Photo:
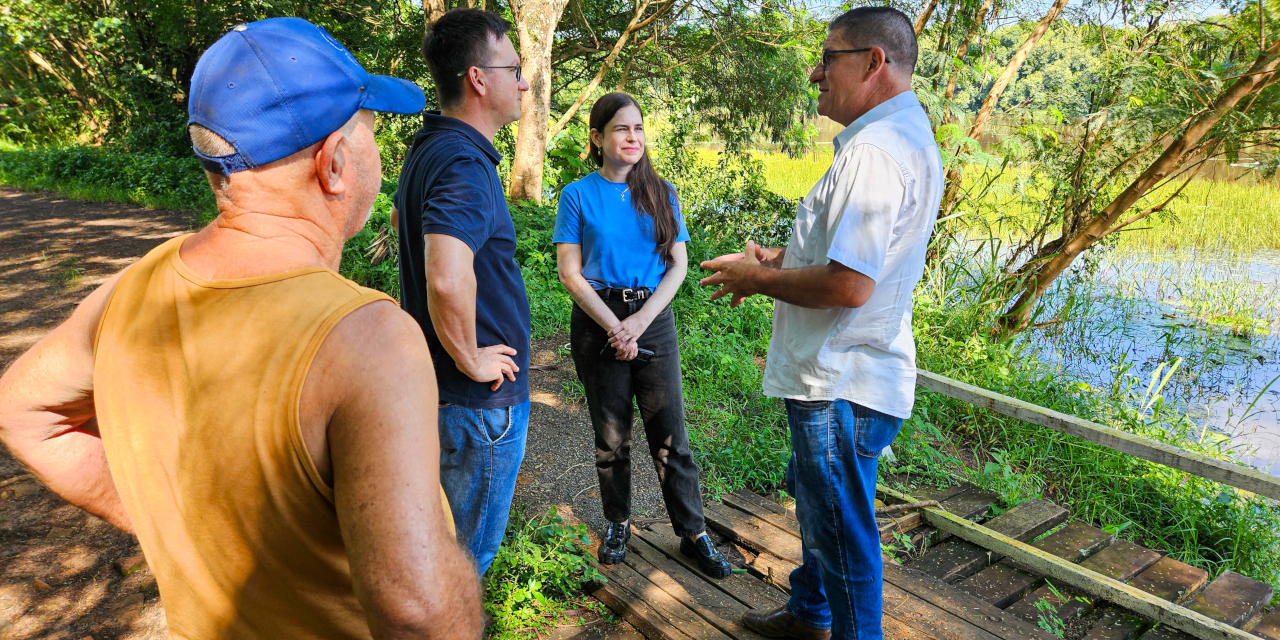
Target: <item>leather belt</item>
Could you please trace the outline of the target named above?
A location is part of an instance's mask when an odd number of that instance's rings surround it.
[[[652,295],[652,291],[648,288],[643,287],[639,288],[608,288],[597,290],[597,294],[603,299],[607,301],[613,301],[632,302],[645,300]]]

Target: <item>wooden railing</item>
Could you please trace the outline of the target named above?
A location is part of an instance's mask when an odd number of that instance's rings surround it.
[[[1029,403],[936,374],[922,370],[918,372],[917,386],[977,406],[1077,437],[1099,445],[1260,495],[1280,500],[1280,478],[1252,469],[1202,455]],[[924,520],[938,529],[1018,562],[1097,598],[1108,600],[1134,612],[1187,633],[1202,640],[1257,640],[1251,634],[1048,553],[938,508],[928,507],[921,510]],[[899,502],[915,501],[916,497],[881,486],[877,490],[888,499]]]
[[[1189,451],[1030,403],[923,370],[918,370],[917,386],[977,406],[1077,437],[1111,449],[1260,495],[1280,500],[1280,478],[1254,469]]]

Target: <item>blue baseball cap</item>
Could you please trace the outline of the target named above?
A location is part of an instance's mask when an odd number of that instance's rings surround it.
[[[188,125],[198,124],[221,136],[235,148],[237,153],[216,157],[205,156],[193,148],[206,170],[228,176],[232,173],[268,164],[318,143],[343,126],[360,109],[405,114],[419,113],[425,106],[424,92],[411,81],[368,73],[345,48],[320,27],[300,18],[273,18],[235,26],[208,49],[198,61],[191,82]]]

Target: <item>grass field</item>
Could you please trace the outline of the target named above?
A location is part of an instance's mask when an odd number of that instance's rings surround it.
[[[1166,213],[1134,225],[1133,229],[1119,234],[1117,249],[1126,252],[1204,251],[1247,255],[1260,250],[1280,249],[1280,181],[1246,178],[1232,181],[1198,179],[1192,182]],[[827,145],[795,159],[781,153],[759,153],[755,156],[763,165],[766,182],[772,191],[789,198],[801,199],[822,176],[832,161],[832,149]],[[1015,170],[1000,178],[988,194],[988,209],[1016,215],[1028,210],[1019,188],[1018,179],[1025,178],[1026,172]],[[1000,231],[1012,235],[1011,225],[1003,225]],[[709,151],[699,151],[705,158],[714,154]]]

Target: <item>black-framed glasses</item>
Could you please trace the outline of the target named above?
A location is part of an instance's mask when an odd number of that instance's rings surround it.
[[[515,69],[515,77],[518,82],[522,80],[522,69],[521,65],[508,65],[504,66],[484,65],[472,65],[476,67],[487,69]],[[465,71],[459,74],[460,77],[466,74]]]
[[[850,53],[857,53],[868,52],[872,50],[871,46],[866,48],[862,48],[839,50],[834,50],[824,49],[821,58],[821,64],[825,70],[830,64],[832,58],[835,54]],[[889,59],[885,58],[884,63],[890,63]]]

